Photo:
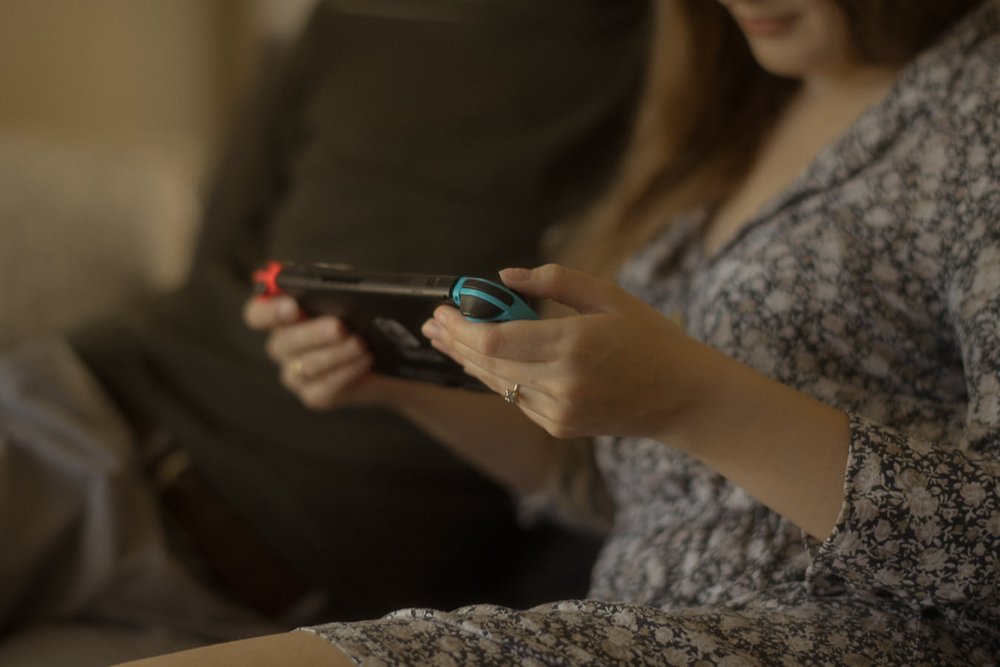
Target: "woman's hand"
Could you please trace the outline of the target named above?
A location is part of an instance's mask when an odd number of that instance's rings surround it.
[[[850,439],[847,415],[777,382],[686,336],[667,318],[614,285],[558,266],[548,265],[532,271],[514,270],[500,274],[505,284],[530,296],[553,299],[576,310],[578,314],[563,318],[487,325],[467,322],[452,308],[439,308],[424,331],[439,348],[498,393],[519,385],[517,405],[554,437],[607,434],[651,437],[696,457],[820,540],[827,538],[843,505],[843,484]]]
[[[523,492],[530,492],[538,488],[547,473],[552,438],[530,421],[487,394],[375,374],[371,372],[372,358],[359,338],[349,333],[342,322],[332,317],[303,318],[295,301],[287,296],[277,296],[267,300],[253,299],[244,306],[244,320],[253,329],[270,333],[266,345],[267,353],[280,365],[282,382],[309,408],[323,410],[346,406],[377,405],[392,409],[499,482]]]
[[[281,382],[308,407],[315,410],[324,410],[343,405],[375,403],[381,400],[380,379],[370,373],[372,358],[359,337],[350,333],[339,319],[332,317],[318,317],[304,320],[294,299],[287,296],[277,296],[266,300],[255,298],[247,302],[244,309],[244,320],[251,329],[270,332],[266,345],[267,354],[281,367]]]
[[[547,265],[533,270],[515,269],[500,273],[505,284],[531,297],[552,299],[575,310],[579,314],[555,319],[487,324],[467,322],[454,308],[440,307],[423,330],[435,347],[453,358],[469,372],[499,394],[518,385],[517,404],[528,416],[557,438],[610,434],[661,437],[679,412],[698,398],[700,366],[718,356],[683,334],[668,318],[610,282],[556,265]]]

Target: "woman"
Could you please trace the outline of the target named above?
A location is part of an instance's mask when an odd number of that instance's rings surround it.
[[[633,159],[607,203],[575,237],[565,257],[599,274],[616,271],[621,286],[557,265],[501,273],[508,286],[576,311],[539,321],[479,326],[441,308],[424,330],[433,343],[510,402],[370,376],[364,348],[333,319],[296,323],[296,306],[287,300],[247,305],[250,326],[273,331],[268,344],[288,386],[313,408],[377,401],[393,406],[537,505],[609,531],[588,600],[563,602],[521,612],[480,605],[449,613],[411,609],[377,621],[323,626],[304,633],[209,649],[200,662],[235,651],[287,657],[289,645],[342,664],[505,664],[534,662],[676,664],[992,664],[1000,659],[1000,485],[1000,10],[994,0],[721,0],[682,0],[666,24],[695,38],[666,40],[681,76],[661,72],[636,145],[658,147]]]

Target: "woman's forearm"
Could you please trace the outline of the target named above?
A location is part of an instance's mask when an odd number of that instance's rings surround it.
[[[701,363],[699,398],[677,416],[660,439],[696,457],[816,538],[825,539],[833,529],[844,500],[844,480],[850,443],[849,419],[847,415],[808,396],[767,378],[718,352],[705,348]]]
[[[535,422],[559,438],[605,435],[638,436],[658,440],[696,457],[817,538],[829,536],[845,499],[843,487],[850,441],[848,416],[768,378],[688,336],[661,313],[615,285],[557,265],[547,265],[536,269],[504,271],[501,275],[508,285],[534,298],[550,299],[574,309],[580,315],[485,327],[467,322],[450,308],[435,311],[436,326],[424,328],[426,336],[496,392],[517,382],[522,384],[522,405]]]
[[[416,390],[410,383],[393,383],[387,392],[389,404],[416,425],[493,479],[517,492],[530,493],[542,487],[547,477],[555,439],[527,418],[516,407],[507,404],[496,395],[425,385]]]

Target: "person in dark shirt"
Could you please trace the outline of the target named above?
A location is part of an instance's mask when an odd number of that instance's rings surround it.
[[[596,541],[543,526],[523,527],[508,495],[398,416],[372,407],[319,414],[304,409],[281,385],[256,333],[246,330],[240,315],[252,271],[266,260],[336,261],[379,270],[489,275],[505,265],[535,261],[544,229],[581,210],[609,175],[628,131],[646,60],[648,3],[644,0],[491,0],[479,3],[450,0],[323,0],[247,128],[239,133],[206,214],[193,271],[181,289],[55,340],[26,346],[0,362],[0,530],[6,545],[0,558],[0,625],[73,617],[183,626],[217,640],[261,631],[255,623],[365,617],[405,605],[447,606],[484,600],[518,606],[583,592]],[[219,597],[231,617],[205,602],[206,595]]]
[[[373,401],[393,407],[526,499],[528,506],[608,528],[587,596],[519,610],[484,604],[449,610],[405,609],[376,618],[329,624],[136,662],[135,667],[233,664],[378,665],[1000,665],[1000,290],[1000,4],[994,0],[684,0],[665,3],[656,64],[628,165],[589,225],[576,226],[557,263],[503,270],[501,280],[560,316],[500,323],[471,322],[442,305],[420,330],[430,342],[494,392],[475,394],[354,371],[366,347],[339,329],[336,317],[300,321],[288,299],[247,300],[247,325],[272,332],[266,344],[290,389],[314,409]]]

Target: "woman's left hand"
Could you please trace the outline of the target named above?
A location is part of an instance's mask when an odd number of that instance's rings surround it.
[[[841,510],[850,438],[849,420],[844,413],[775,381],[689,337],[667,317],[612,284],[553,264],[529,271],[511,270],[500,273],[505,284],[531,297],[554,299],[578,312],[574,315],[553,319],[486,324],[467,322],[454,308],[440,307],[424,330],[435,346],[463,365],[467,371],[501,394],[519,384],[517,405],[555,438],[606,435],[650,437],[694,456],[818,539],[827,538]]]
[[[518,386],[516,403],[527,415],[554,436],[562,438],[605,434],[662,437],[677,416],[699,397],[698,379],[706,370],[703,364],[717,362],[719,355],[684,335],[679,327],[662,314],[612,283],[552,263],[533,270],[510,269],[500,273],[504,284],[532,298],[551,299],[576,311],[576,315],[542,320],[488,324],[468,322],[453,308],[441,306],[423,330],[435,347],[461,364],[467,372],[500,394]]]

